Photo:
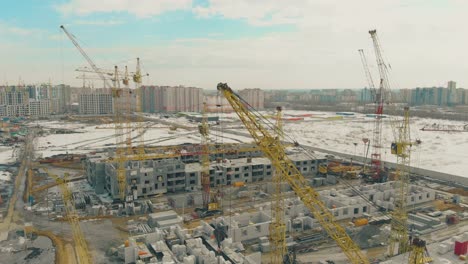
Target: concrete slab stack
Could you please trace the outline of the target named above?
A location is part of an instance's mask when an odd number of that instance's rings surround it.
[[[168,228],[172,226],[182,224],[183,219],[174,211],[173,210],[169,210],[169,211],[154,213],[148,215],[148,224],[152,227],[164,228]]]
[[[413,229],[416,233],[420,234],[424,234],[446,227],[445,223],[442,223],[439,219],[420,214],[409,214],[408,217],[408,223]]]

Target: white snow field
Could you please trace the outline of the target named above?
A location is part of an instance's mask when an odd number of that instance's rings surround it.
[[[342,119],[337,119],[337,114],[332,112],[300,111],[284,110],[284,118],[303,118],[303,120],[295,121],[284,121],[284,129],[286,134],[302,144],[344,153],[365,156],[365,146],[362,139],[369,138],[372,143],[373,118],[362,114],[343,115]],[[411,134],[412,140],[420,139],[422,144],[412,147],[411,165],[417,167],[468,177],[468,132],[450,132],[420,131],[422,127],[434,124],[462,126],[467,123],[456,121],[442,120],[412,117],[411,122]],[[77,123],[64,124],[57,122],[46,122],[39,125],[50,128],[70,128],[83,133],[50,135],[38,138],[36,150],[44,157],[64,153],[84,153],[110,146],[115,146],[114,129],[96,129],[96,127]],[[178,129],[174,131],[170,130],[167,125],[150,122],[145,123],[150,126],[144,135],[145,145],[155,146],[162,145],[173,145],[185,143],[200,143],[201,139],[198,133],[197,124],[189,122],[186,118],[167,118],[166,121],[191,127],[193,130]],[[218,115],[224,124],[224,133],[212,130],[211,135],[211,140],[225,143],[252,142],[253,138],[230,134],[230,129],[237,131],[247,132],[237,117],[235,113],[224,113]],[[390,144],[394,139],[390,124],[390,118],[383,118],[382,145],[382,156],[383,160],[395,162],[395,157],[390,154]],[[137,145],[141,137],[137,137],[132,144]],[[261,112],[265,115],[270,115],[273,113]],[[136,136],[136,130],[132,133],[132,137]],[[370,147],[368,157],[373,152]],[[155,121],[160,118],[154,116]],[[274,119],[270,119],[273,124]]]
[[[411,138],[413,142],[418,139],[422,141],[420,145],[412,147],[411,161],[411,165],[417,167],[461,176],[468,177],[468,132],[455,132],[423,131],[419,130],[425,126],[434,124],[462,126],[467,123],[456,121],[442,120],[412,117],[410,125],[411,131]],[[304,121],[296,122],[285,122],[284,127],[285,133],[293,136],[299,143],[344,153],[365,156],[365,146],[362,140],[364,138],[368,138],[372,141],[373,135],[373,123],[374,119],[361,114],[354,114],[356,115],[346,117],[342,120],[327,120],[322,118],[306,117]],[[382,158],[387,161],[397,162],[395,156],[390,154],[390,146],[394,138],[390,122],[390,118],[384,118],[382,132]],[[284,113],[300,114],[304,112],[290,111]],[[372,152],[372,142],[370,147],[368,157]],[[319,116],[324,117],[323,113],[316,112]],[[326,113],[326,115],[335,115],[335,113]],[[357,146],[353,145],[357,142]]]

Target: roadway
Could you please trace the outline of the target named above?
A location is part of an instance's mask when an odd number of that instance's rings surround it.
[[[6,239],[9,231],[18,228],[18,224],[21,220],[24,223],[22,216],[24,216],[24,203],[22,199],[23,193],[25,190],[25,182],[28,169],[31,167],[31,163],[34,159],[34,140],[35,136],[34,129],[31,128],[27,136],[20,155],[21,163],[19,168],[18,173],[15,178],[14,188],[12,196],[9,202],[7,214],[2,223],[0,223],[0,240]]]

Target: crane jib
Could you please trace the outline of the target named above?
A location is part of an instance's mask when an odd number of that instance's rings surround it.
[[[218,91],[222,92],[224,96],[228,101],[259,147],[271,161],[275,169],[280,172],[296,194],[303,202],[317,220],[343,251],[351,263],[355,264],[370,263],[366,256],[362,253],[357,245],[336,221],[333,215],[319,198],[318,193],[308,185],[304,177],[285,153],[285,149],[281,144],[277,144],[275,137],[257,120],[257,116],[250,112],[245,102],[225,83],[219,83],[217,87]]]

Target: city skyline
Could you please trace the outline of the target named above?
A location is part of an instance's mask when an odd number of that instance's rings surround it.
[[[229,82],[236,89],[258,87],[266,90],[273,89],[342,88],[367,86],[357,50],[364,48],[374,77],[378,79],[371,40],[367,30],[377,28],[387,60],[393,71],[392,78],[399,88],[445,86],[448,80],[456,80],[459,87],[465,87],[468,81],[465,73],[468,69],[463,63],[467,55],[459,51],[467,44],[467,29],[462,26],[463,11],[468,5],[462,1],[413,1],[403,4],[392,1],[361,1],[350,3],[323,1],[299,1],[295,4],[277,1],[252,2],[248,1],[197,1],[181,0],[141,1],[131,6],[128,0],[106,1],[99,3],[87,0],[44,1],[29,0],[20,2],[12,1],[4,4],[4,14],[0,20],[1,54],[2,58],[0,84],[16,85],[20,77],[26,83],[64,83],[79,87],[82,81],[74,78],[79,74],[73,70],[80,66],[89,66],[59,28],[62,23],[74,34],[98,66],[110,68],[114,65],[134,67],[134,58],[141,57],[143,70],[151,75],[144,83],[160,85],[188,85],[212,90],[219,81]]]

